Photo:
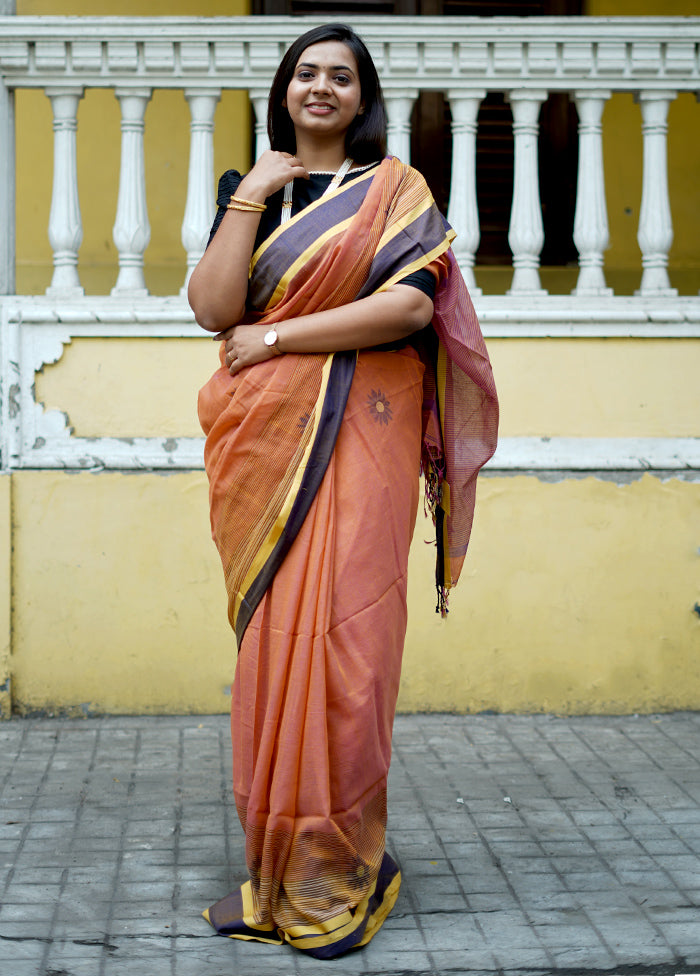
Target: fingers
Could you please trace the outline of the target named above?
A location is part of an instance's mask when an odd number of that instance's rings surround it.
[[[251,171],[244,179],[241,186],[260,188],[266,197],[280,189],[287,183],[296,178],[308,179],[309,175],[302,162],[295,156],[289,153],[278,151],[266,150],[257,161]]]
[[[299,178],[299,177],[307,179],[309,178],[309,174],[301,160],[297,157],[290,154],[284,154],[287,158],[290,166],[294,171],[294,178]]]
[[[227,329],[217,334],[212,337],[213,341],[221,341],[228,340],[232,337],[235,326],[232,326]]]

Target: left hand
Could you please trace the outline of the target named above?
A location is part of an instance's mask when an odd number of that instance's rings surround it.
[[[226,355],[225,359],[230,375],[234,376],[238,372],[245,367],[268,360],[277,354],[274,348],[266,346],[263,340],[264,336],[268,330],[264,326],[253,324],[242,324],[234,326],[216,335],[214,339],[225,340]]]

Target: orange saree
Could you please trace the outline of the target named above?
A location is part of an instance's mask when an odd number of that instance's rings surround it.
[[[249,881],[204,913],[224,936],[291,944],[317,958],[330,958],[370,941],[395,902],[401,873],[384,849],[387,776],[406,622],[406,579],[408,552],[416,516],[421,462],[429,478],[441,542],[437,584],[444,589],[456,579],[467,539],[449,537],[452,524],[468,535],[475,474],[495,447],[496,404],[488,360],[468,298],[449,250],[451,235],[418,173],[389,158],[379,167],[317,201],[271,235],[252,257],[250,287],[251,319],[264,324],[346,303],[386,287],[420,267],[430,266],[439,278],[433,356],[406,346],[332,355],[282,355],[231,376],[221,367],[200,394],[200,417],[205,433],[213,534],[223,562],[231,622],[240,646],[232,699],[234,794],[245,837]],[[471,439],[469,450],[450,451],[455,437]]]

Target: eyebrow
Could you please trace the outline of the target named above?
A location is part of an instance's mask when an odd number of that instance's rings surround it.
[[[354,72],[349,66],[345,65],[334,65],[336,66],[331,66],[330,70],[335,71],[339,70],[343,70],[354,74]],[[304,67],[311,68],[317,70],[319,69],[319,65],[307,62],[303,62],[298,64],[298,68]]]

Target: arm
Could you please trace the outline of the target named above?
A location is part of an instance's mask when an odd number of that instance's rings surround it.
[[[366,348],[402,339],[428,325],[433,316],[433,304],[430,298],[420,290],[409,285],[395,284],[385,291],[336,308],[286,320],[273,326],[278,334],[277,350],[264,344],[263,338],[268,329],[260,324],[234,326],[217,337],[226,340],[227,362],[232,376],[244,367],[263,361],[281,353],[330,353],[343,350]]]
[[[215,235],[191,276],[188,288],[188,298],[198,324],[207,331],[218,332],[236,324],[244,314],[248,285],[249,267],[260,219],[260,213],[228,209]],[[290,154],[267,150],[239,185],[234,196],[261,203],[293,178],[308,178],[308,173],[298,159]]]

